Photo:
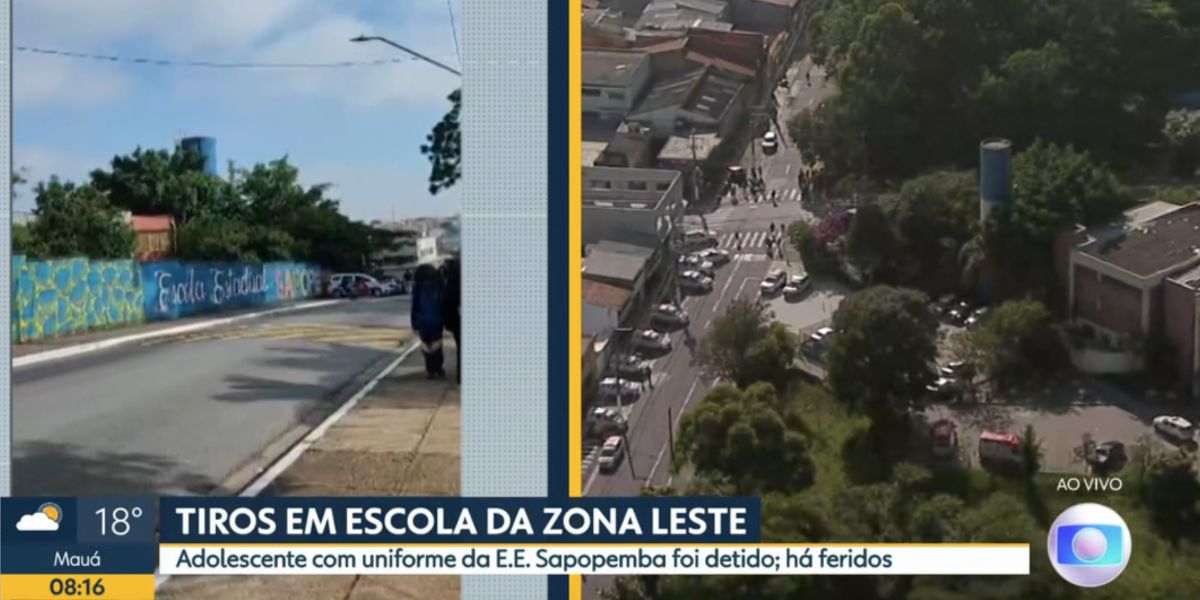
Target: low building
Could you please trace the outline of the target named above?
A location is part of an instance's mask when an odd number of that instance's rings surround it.
[[[644,9],[636,24],[636,29],[654,31],[693,29],[703,29],[721,31],[729,31],[734,27],[729,18],[732,13],[729,3],[722,0],[652,0]]]
[[[1123,221],[1109,226],[1076,229],[1059,242],[1067,254],[1059,263],[1065,266],[1067,312],[1071,322],[1090,331],[1094,340],[1114,349],[1119,349],[1165,341],[1177,358],[1176,366],[1195,362],[1195,341],[1194,304],[1187,299],[1194,295],[1200,258],[1200,203],[1177,206],[1156,201],[1128,211]],[[1179,374],[1191,387],[1195,371],[1178,368]]]
[[[796,31],[803,14],[804,6],[800,0],[732,0],[732,21],[735,28],[772,34],[784,31]]]
[[[628,335],[646,317],[650,308],[664,298],[672,295],[675,272],[675,262],[669,246],[664,244],[657,247],[643,246],[603,240],[586,246],[583,262],[582,308],[583,334],[593,337],[594,358],[599,364],[598,372],[603,372],[610,358],[628,344]]]
[[[1196,267],[1176,276],[1168,278],[1164,290],[1164,321],[1169,324],[1164,330],[1168,351],[1168,359],[1179,381],[1192,395],[1200,396],[1200,267]]]
[[[724,137],[728,137],[745,124],[742,118],[745,100],[744,84],[722,74],[712,66],[707,66],[681,76],[656,82],[644,98],[629,115],[628,120],[649,127],[657,138],[667,138],[673,135],[714,132]]]
[[[674,233],[675,224],[682,218],[685,207],[682,179],[679,172],[666,170],[604,167],[584,167],[582,176],[583,192],[581,217],[583,228],[583,242],[588,244],[606,240],[637,244],[654,248],[666,244]]]
[[[174,248],[174,221],[170,215],[129,215],[128,220],[135,234],[135,246],[134,257],[138,260],[147,262],[167,259],[172,255]]]
[[[382,248],[375,251],[370,258],[371,268],[390,276],[401,276],[422,264],[439,264],[443,255],[439,252],[438,238],[417,231],[405,230],[396,231],[377,231],[375,235],[387,236],[387,241],[381,244]]]
[[[585,166],[599,166],[633,168],[644,168],[654,166],[655,160],[655,149],[657,145],[650,130],[642,125],[635,123],[621,123],[608,141],[600,146],[593,160],[589,164],[585,159]],[[585,140],[585,153],[589,149]]]
[[[620,120],[631,110],[648,89],[651,78],[651,64],[644,52],[619,50],[584,50],[582,58],[582,110],[585,116]]]

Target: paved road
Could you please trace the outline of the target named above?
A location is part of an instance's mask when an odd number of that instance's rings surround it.
[[[251,321],[170,340],[153,341],[19,369],[13,372],[14,493],[21,495],[170,494],[209,492],[285,432],[320,415],[355,377],[385,361],[408,335],[408,298],[362,300]]]

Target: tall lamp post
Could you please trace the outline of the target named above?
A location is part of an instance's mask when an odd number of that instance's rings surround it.
[[[400,50],[418,59],[461,77],[462,73],[459,71],[425,55],[415,51],[384,37],[360,35],[354,38],[351,38],[350,42],[361,42],[376,41],[384,43]]]

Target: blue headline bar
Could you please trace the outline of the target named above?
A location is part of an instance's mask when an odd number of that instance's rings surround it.
[[[160,544],[241,543],[310,544],[321,543],[461,543],[588,543],[592,544],[677,543],[757,543],[761,536],[761,501],[757,498],[683,497],[581,498],[562,501],[532,498],[395,498],[387,497],[261,498],[161,498],[160,503]]]

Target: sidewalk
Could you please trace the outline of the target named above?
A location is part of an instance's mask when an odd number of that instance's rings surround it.
[[[130,326],[102,329],[73,335],[35,340],[19,343],[14,341],[11,346],[11,356],[15,358],[77,346],[86,345],[129,336],[148,335],[180,327],[190,326],[195,327],[206,322],[240,317],[268,311],[291,311],[304,310],[306,304],[320,303],[327,300],[318,298],[271,306],[264,306],[212,313],[208,313],[172,320],[147,322]]]
[[[291,496],[454,496],[460,495],[460,390],[452,381],[457,370],[452,342],[446,344],[448,381],[425,380],[421,353],[417,350],[379,384],[272,484],[264,495]],[[156,593],[161,600],[391,600],[395,599],[456,600],[461,596],[458,576],[195,576],[170,578]]]

